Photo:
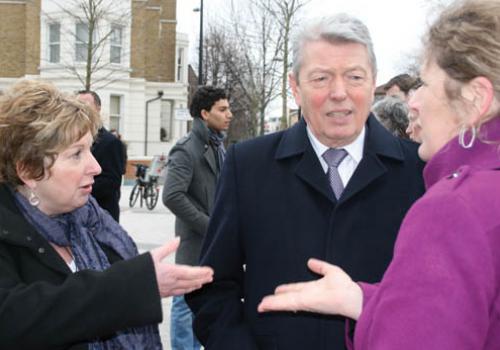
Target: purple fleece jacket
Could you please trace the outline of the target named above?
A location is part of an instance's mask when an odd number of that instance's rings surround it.
[[[430,160],[424,171],[427,192],[410,210],[402,224],[395,248],[394,257],[381,282],[376,285],[360,283],[364,293],[363,311],[357,323],[354,338],[355,350],[469,350],[487,350],[500,349],[500,116],[482,126],[480,139],[492,142],[481,142],[477,139],[472,148],[466,149],[459,146],[457,138],[453,139]]]

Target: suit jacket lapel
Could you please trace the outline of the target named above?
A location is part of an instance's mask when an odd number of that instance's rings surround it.
[[[362,160],[356,169],[353,175],[344,190],[340,199],[340,202],[344,202],[368,186],[372,182],[385,173],[387,169],[379,159],[376,155],[370,152],[371,153],[365,153]]]
[[[330,187],[328,180],[314,151],[307,136],[306,125],[303,119],[296,124],[296,125],[284,132],[283,137],[277,149],[275,157],[279,160],[291,157],[297,157],[297,162],[294,171],[295,175],[325,197],[334,203],[336,203],[335,197]]]
[[[356,194],[366,188],[371,183],[388,171],[380,156],[391,158],[396,161],[404,161],[404,154],[398,139],[392,135],[382,126],[378,122],[373,115],[370,115],[366,125],[367,132],[366,133],[363,158],[346,186],[341,198],[340,202],[347,201]]]

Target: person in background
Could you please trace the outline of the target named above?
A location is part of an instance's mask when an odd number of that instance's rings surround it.
[[[79,350],[118,349],[139,349],[156,350],[162,348],[157,325],[162,319],[161,298],[186,293],[211,281],[213,272],[210,268],[177,265],[161,262],[164,258],[175,251],[180,242],[174,241],[139,256],[135,243],[115,220],[99,206],[91,195],[94,179],[102,170],[91,153],[91,146],[101,120],[94,110],[74,97],[61,93],[51,84],[33,81],[20,81],[4,92],[0,99],[0,349],[64,349]]]
[[[125,172],[125,157],[124,148],[122,142],[108,131],[104,126],[100,126],[94,143],[92,146],[92,153],[101,167],[102,171],[95,179],[95,183],[92,190],[92,194],[102,208],[108,211],[115,220],[119,222],[120,209],[119,204],[121,188],[122,176]],[[79,100],[88,104],[100,114],[101,106],[101,100],[97,93],[93,91],[82,90],[76,94]]]
[[[372,111],[382,125],[394,135],[403,138],[409,138],[406,132],[408,128],[408,116],[409,110],[406,103],[398,97],[388,96],[376,102],[372,107]]]
[[[420,135],[421,131],[421,127],[418,118],[418,112],[413,108],[409,107],[408,118],[408,126],[406,130],[406,133],[411,140],[418,143],[421,143],[421,139]]]
[[[257,305],[264,295],[271,293],[278,284],[316,278],[306,268],[306,261],[312,255],[340,265],[359,279],[380,280],[392,257],[393,246],[399,226],[406,211],[423,192],[421,173],[423,164],[417,157],[417,146],[412,142],[394,137],[369,113],[374,98],[376,75],[376,61],[368,28],[358,19],[345,15],[335,15],[313,20],[300,26],[293,42],[293,72],[289,79],[296,102],[301,108],[304,117],[289,129],[237,144],[230,148],[220,178],[213,211],[201,255],[201,264],[211,266],[215,272],[213,283],[185,297],[195,315],[194,331],[207,350],[285,349],[290,350],[319,349],[342,349],[344,345],[344,319],[303,313],[293,314],[262,315],[257,312]]]
[[[232,117],[226,92],[222,89],[210,86],[202,86],[197,89],[193,97],[190,107],[190,112],[193,119],[193,128],[184,138],[180,139],[170,152],[168,159],[166,180],[163,189],[163,202],[176,216],[175,232],[181,239],[181,243],[175,257],[176,263],[192,265],[197,265],[203,240],[207,230],[210,213],[212,212],[216,186],[226,152],[223,145],[224,133],[229,127]],[[193,315],[182,296],[173,297],[171,316],[171,350],[193,350],[201,347],[192,330]]]
[[[410,210],[403,222],[395,248],[394,258],[379,284],[356,283],[338,267],[312,258],[308,263],[311,271],[324,277],[316,281],[279,286],[273,296],[266,297],[259,305],[259,311],[288,310],[303,310],[325,314],[339,314],[357,320],[354,336],[354,348],[358,350],[426,349],[430,350],[453,349],[497,350],[500,343],[500,225],[500,97],[500,2],[496,0],[467,0],[453,2],[429,29],[426,41],[421,76],[423,82],[410,101],[410,106],[417,111],[421,127],[419,154],[427,163],[424,174],[427,192]]]
[[[110,132],[113,135],[119,140],[121,141],[123,150],[124,160],[123,171],[123,175],[125,175],[127,167],[128,156],[127,151],[127,146],[126,142],[123,141],[122,138],[121,134],[115,129],[111,129]]]
[[[400,74],[396,76],[389,80],[384,86],[386,96],[390,96],[399,98],[403,101],[407,102],[411,94],[411,92],[418,88],[421,83],[419,77],[414,77],[410,75],[405,73],[406,74]]]

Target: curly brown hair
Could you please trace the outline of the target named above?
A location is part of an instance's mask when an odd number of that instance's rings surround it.
[[[0,97],[0,182],[7,183],[15,186],[24,184],[17,173],[22,172],[31,178],[38,180],[42,179],[52,166],[59,153],[81,138],[89,132],[94,136],[100,126],[100,119],[97,113],[73,96],[60,92],[53,84],[37,81],[23,80],[16,83]]]

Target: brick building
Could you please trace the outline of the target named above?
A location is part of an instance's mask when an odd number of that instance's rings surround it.
[[[108,128],[118,130],[128,145],[129,157],[151,156],[155,154],[166,154],[177,139],[187,132],[188,121],[175,118],[176,110],[186,110],[188,97],[188,35],[176,32],[176,0],[142,0],[116,1],[108,0],[112,9],[99,23],[95,38],[96,42],[102,41],[96,60],[102,65],[94,72],[92,88],[98,92],[102,100],[102,112],[104,123]],[[75,5],[83,0],[0,0],[0,90],[21,78],[49,80],[63,90],[71,92],[81,90],[84,86],[82,80],[86,67],[84,58],[88,46],[84,39],[90,25],[82,20],[81,10]]]

